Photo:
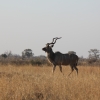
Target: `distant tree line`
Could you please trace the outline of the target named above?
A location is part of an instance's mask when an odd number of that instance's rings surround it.
[[[41,65],[45,64],[46,65],[50,65],[50,63],[49,63],[44,55],[36,56],[34,56],[34,54],[31,49],[26,49],[22,51],[22,56],[16,54],[12,54],[12,53],[10,50],[8,53],[8,51],[0,55],[0,64],[10,64],[23,65],[27,64],[36,65]],[[79,57],[79,60],[78,65],[82,66],[85,65],[83,66],[90,65],[100,65],[100,51],[97,49],[91,49],[87,52],[89,53],[88,58],[84,58],[83,56]],[[72,54],[72,53],[76,54],[77,53],[73,51],[69,51],[68,54]]]

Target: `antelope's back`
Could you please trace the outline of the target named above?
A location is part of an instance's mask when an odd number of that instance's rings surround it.
[[[70,55],[68,54],[63,54],[59,52],[55,52],[55,63],[58,65],[68,65],[70,62]]]
[[[67,54],[69,53],[63,54],[59,52],[55,52],[55,63],[58,65],[63,65],[76,64],[78,61],[78,56],[75,54]]]

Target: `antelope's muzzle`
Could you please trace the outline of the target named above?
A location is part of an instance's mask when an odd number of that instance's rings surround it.
[[[42,50],[46,52],[46,48],[42,48]]]

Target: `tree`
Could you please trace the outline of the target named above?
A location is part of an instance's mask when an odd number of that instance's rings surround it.
[[[68,51],[68,54],[76,54],[76,52],[72,51]]]
[[[97,60],[99,58],[100,54],[99,50],[95,49],[89,49],[91,50],[87,52],[89,52],[89,59],[93,59]]]
[[[0,55],[4,58],[7,58],[7,55],[5,54]]]
[[[12,56],[12,52],[11,51],[7,51],[3,54],[6,54],[8,56]]]
[[[33,54],[31,49],[25,49],[22,53],[22,57],[24,58],[28,58],[33,57],[34,54]]]

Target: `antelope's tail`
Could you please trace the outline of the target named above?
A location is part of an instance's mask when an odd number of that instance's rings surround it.
[[[76,61],[76,67],[78,64],[79,57]]]

